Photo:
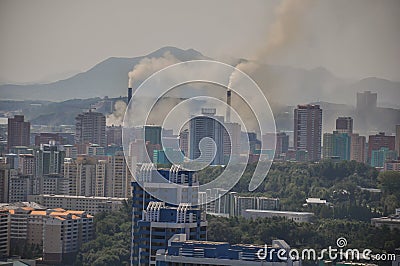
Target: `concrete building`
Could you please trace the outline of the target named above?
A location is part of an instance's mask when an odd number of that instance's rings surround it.
[[[350,146],[350,160],[353,160],[358,162],[365,163],[366,161],[366,140],[365,136],[361,136],[358,134],[354,133],[350,135],[351,148]]]
[[[339,133],[345,133],[349,135],[353,133],[353,118],[349,117],[338,117],[336,120],[336,131]]]
[[[27,196],[32,193],[32,182],[33,184],[32,176],[22,175],[18,174],[17,171],[13,170],[10,170],[10,174],[8,186],[8,201],[6,202],[22,202],[27,200]]]
[[[122,144],[122,126],[115,126],[114,125],[106,127],[107,145],[116,145],[121,146]]]
[[[281,155],[285,154],[288,152],[289,146],[289,135],[288,135],[284,132],[280,132],[278,133],[267,133],[262,136],[262,139],[264,144],[268,150],[275,150],[275,158],[277,159],[281,157]],[[274,145],[275,142],[275,147]]]
[[[259,210],[247,209],[242,212],[243,217],[248,219],[265,218],[279,217],[283,217],[287,219],[292,220],[296,222],[310,222],[314,216],[314,213],[306,212],[298,212],[286,211],[264,210]]]
[[[132,228],[131,265],[145,265],[154,264],[155,260],[156,251],[167,247],[168,240],[174,233],[185,233],[189,239],[199,240],[204,239],[205,241],[207,223],[205,217],[200,209],[191,207],[198,204],[198,182],[195,178],[192,172],[182,170],[179,166],[174,165],[169,169],[156,169],[154,164],[144,164],[137,168],[132,186],[133,203]],[[162,202],[152,195],[157,195],[169,202],[179,203],[179,206],[175,206]],[[180,185],[177,189],[171,183]],[[159,178],[165,178],[165,182],[161,182]]]
[[[302,150],[307,152],[309,161],[319,161],[321,158],[321,149],[322,127],[322,110],[319,105],[309,105],[299,105],[294,111],[294,146],[295,150]]]
[[[39,194],[43,193],[43,180],[45,175],[52,174],[60,174],[62,171],[62,167],[65,155],[64,146],[58,145],[54,142],[50,142],[49,144],[42,144],[39,150],[35,151],[35,160],[36,160],[35,164],[36,168],[35,175],[35,182],[32,193],[35,194]]]
[[[0,258],[8,257],[10,253],[10,215],[8,211],[6,210],[1,210],[0,208]]]
[[[397,154],[400,158],[400,125],[396,125],[396,130],[395,145],[395,149],[397,153]]]
[[[162,202],[149,202],[148,206],[143,212],[143,218],[138,222],[139,230],[139,249],[139,265],[150,265],[155,263],[156,257],[156,253],[158,249],[164,249],[168,246],[168,242],[171,237],[176,234],[184,234],[187,239],[200,240],[206,240],[206,231],[207,223],[204,218],[200,209],[193,208],[188,204],[183,203],[176,207],[168,207]]]
[[[181,150],[187,158],[188,156],[189,158],[189,131],[188,129],[184,129],[184,130],[180,132],[179,137],[179,146]]]
[[[48,213],[43,221],[43,260],[50,263],[60,263],[63,261],[76,254],[83,243],[87,242],[93,238],[93,216],[87,214],[83,211],[74,211],[56,210],[56,211]]]
[[[376,227],[380,227],[385,226],[392,230],[395,229],[396,229],[400,230],[400,208],[398,208],[397,210],[396,208],[395,214],[391,215],[387,217],[372,218],[371,220],[371,224]]]
[[[79,114],[76,118],[76,126],[75,143],[88,143],[97,144],[103,147],[107,146],[106,137],[106,117],[102,113],[94,112],[93,113],[90,109],[89,112],[84,112],[83,114]]]
[[[364,111],[374,109],[377,107],[377,93],[371,93],[371,91],[365,91],[363,92],[357,92],[357,96],[356,107],[358,111]]]
[[[400,171],[400,160],[387,160],[386,162],[385,160],[384,167],[384,171]]]
[[[332,157],[338,158],[341,160],[350,160],[351,148],[351,137],[346,133],[340,133],[337,131],[332,132],[334,133],[324,133],[323,138],[323,158],[325,159],[334,158]]]
[[[105,212],[119,210],[123,206],[123,202],[127,200],[127,198],[96,197],[77,196],[61,195],[28,195],[28,201],[36,202],[40,204],[49,208],[56,208],[60,207],[64,209],[75,209],[82,210],[92,215],[94,215],[100,212],[107,211]]]
[[[0,202],[6,203],[7,202],[8,202],[9,181],[10,174],[10,170],[7,164],[2,164],[4,163],[0,164]]]
[[[66,144],[67,140],[60,135],[59,133],[40,133],[35,135],[35,146],[39,146],[43,144],[47,144],[50,142],[54,142],[59,145],[63,145]]]
[[[190,152],[190,159],[194,160],[199,158],[200,162],[210,162],[214,165],[220,165],[224,164],[224,134],[227,134],[225,128],[223,127],[224,119],[222,116],[216,116],[216,108],[202,108],[202,115],[192,118],[189,122],[189,134],[190,144],[189,148]],[[203,153],[202,157],[200,158],[201,153],[200,150],[200,144],[202,145]],[[211,138],[214,142],[207,140],[204,138]],[[199,142],[203,139],[202,143]]]
[[[29,175],[34,176],[35,174],[36,165],[35,158],[33,154],[20,154],[18,157],[19,163],[18,161],[18,166],[19,170],[22,175]]]
[[[241,125],[237,123],[230,122],[225,122],[224,125],[226,129],[224,131],[223,148],[223,152],[225,157],[225,161],[228,162],[231,154],[235,156],[240,155],[241,137]]]
[[[389,150],[395,150],[395,136],[386,136],[384,132],[380,132],[379,134],[369,136],[368,145],[368,161],[371,162],[372,152],[374,150],[379,150],[382,148],[386,148]]]
[[[130,196],[130,184],[132,177],[122,152],[116,152],[115,156],[80,156],[76,159],[69,158],[65,158],[62,171],[67,183],[66,194],[70,195],[79,196],[115,197],[120,198],[126,198]]]
[[[211,265],[250,266],[254,265],[295,266],[301,266],[301,261],[294,261],[290,259],[286,260],[280,260],[277,254],[280,249],[290,250],[290,246],[283,240],[273,240],[271,245],[262,246],[245,244],[239,244],[233,245],[226,242],[197,241],[187,240],[185,234],[175,234],[168,242],[168,248],[157,250],[155,266],[192,265]],[[262,257],[265,253],[265,258]]]
[[[15,115],[14,118],[8,118],[8,127],[7,148],[9,150],[15,146],[30,146],[30,122],[24,121],[24,116],[22,115]]]
[[[69,259],[71,255],[75,255],[78,250],[83,243],[87,242],[93,238],[93,216],[89,215],[85,211],[65,210],[61,208],[50,209],[46,209],[36,204],[28,203],[30,204],[21,204],[2,206],[1,213],[8,212],[9,216],[8,222],[10,238],[10,246],[17,246],[22,243],[27,244],[38,244],[43,246],[43,262],[57,264]],[[0,220],[0,233],[2,224]]]
[[[131,187],[130,185],[133,178],[126,161],[123,152],[118,152],[113,156],[108,157],[108,161],[109,171],[107,174],[105,185],[105,196],[112,197],[123,198],[127,198],[131,196]]]
[[[145,134],[145,142],[148,142],[153,145],[161,145],[161,134],[162,130],[161,126],[151,125],[146,125],[144,126]]]
[[[391,161],[397,159],[397,155],[396,151],[392,150],[388,150],[390,149],[383,147],[378,150],[372,150],[372,153],[370,161],[370,165],[374,167],[384,167],[385,161],[387,160]]]

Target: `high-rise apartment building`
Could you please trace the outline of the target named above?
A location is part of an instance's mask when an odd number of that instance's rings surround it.
[[[369,110],[373,109],[377,107],[377,93],[371,93],[371,91],[366,91],[362,92],[357,92],[357,100],[356,104],[357,110],[362,111]]]
[[[1,165],[0,163],[0,202],[8,202],[9,181],[10,171],[10,170],[7,164],[2,163]]]
[[[391,161],[397,159],[397,153],[393,150],[389,150],[388,148],[384,147],[383,147],[378,150],[372,150],[372,153],[370,161],[370,165],[374,167],[384,167],[385,162],[387,161]]]
[[[15,146],[29,146],[30,144],[30,122],[24,121],[24,116],[22,115],[15,115],[14,118],[8,118],[8,129],[7,146],[8,150]]]
[[[11,246],[17,246],[22,243],[27,244],[36,244],[43,247],[43,259],[46,263],[53,264],[59,264],[64,261],[67,265],[74,256],[82,244],[91,240],[94,234],[93,229],[93,216],[87,214],[86,212],[77,210],[65,210],[60,208],[52,209],[43,209],[42,205],[39,209],[28,206],[9,205],[2,208],[9,213],[8,223]],[[2,241],[1,234],[3,228],[2,215],[3,211],[0,211],[0,242]]]
[[[338,117],[336,120],[336,131],[339,133],[346,133],[349,135],[353,133],[353,118],[349,117]]]
[[[350,160],[356,160],[354,161],[365,163],[366,161],[366,138],[365,136],[361,136],[358,134],[354,134],[354,133],[350,135],[351,139],[350,158]]]
[[[341,160],[350,160],[351,150],[351,137],[346,133],[340,133],[337,131],[332,132],[334,133],[325,133],[323,136],[323,158],[327,159],[332,158],[337,158]]]
[[[224,130],[223,149],[224,156],[237,155],[241,154],[240,153],[241,135],[241,128],[240,124],[231,122],[229,123],[227,122],[223,125],[225,125],[226,130]]]
[[[56,145],[54,141],[52,141],[48,144],[42,144],[39,149],[35,151],[35,167],[36,167],[32,193],[35,194],[41,194],[45,192],[43,192],[44,186],[44,179],[46,175],[53,174],[60,174],[62,171],[62,167],[65,155],[64,149],[62,145]]]
[[[125,198],[130,197],[130,183],[132,178],[124,156],[122,152],[118,152],[113,156],[105,156],[101,157],[87,156],[80,156],[76,159],[69,158],[65,158],[62,171],[66,184],[67,195],[76,196],[114,197],[121,198]],[[61,193],[46,193],[49,194],[63,194]]]
[[[190,155],[191,160],[198,159],[202,154],[200,161],[205,162],[211,162],[211,164],[218,165],[224,164],[224,135],[226,131],[223,126],[224,120],[222,116],[216,116],[216,108],[202,108],[202,116],[198,116],[191,119],[189,123],[190,128],[189,131],[190,147],[189,145]],[[200,150],[200,149],[203,149],[203,155]],[[215,142],[213,143],[209,139],[211,139]]]
[[[184,130],[180,132],[179,137],[179,146],[181,150],[187,158],[188,156],[189,158],[189,131],[188,129],[184,129]]]
[[[145,142],[150,142],[150,144],[155,145],[161,145],[161,134],[162,130],[161,126],[151,125],[145,125],[144,130],[145,128]]]
[[[18,167],[20,171],[21,174],[25,175],[29,175],[34,176],[35,172],[36,164],[34,155],[30,154],[20,154],[18,158],[19,158]]]
[[[88,143],[97,144],[103,147],[107,146],[106,137],[106,117],[101,113],[89,111],[90,112],[84,112],[83,114],[79,114],[76,118],[76,128],[75,143]]]
[[[112,197],[122,198],[126,198],[131,196],[131,187],[130,185],[132,180],[132,176],[127,163],[124,155],[121,151],[112,156],[108,157],[109,158],[108,165],[109,168],[107,173],[106,180],[106,186],[105,191],[107,196]]]
[[[0,258],[4,258],[9,256],[10,254],[10,216],[8,211],[6,210],[0,210]]]
[[[397,153],[397,154],[400,158],[400,125],[396,125],[396,134],[395,149]]]
[[[167,249],[170,238],[177,234],[184,234],[187,239],[196,240],[206,240],[206,231],[207,223],[204,218],[200,209],[191,207],[188,203],[182,203],[177,207],[167,207],[164,202],[149,202],[146,209],[143,212],[143,217],[138,223],[139,230],[138,234],[140,242],[139,261],[138,265],[155,265],[157,249]]]
[[[313,105],[309,104],[307,105],[299,105],[294,111],[294,148],[298,151],[306,151],[308,156],[308,161],[317,161],[321,159],[321,148],[322,126],[322,110],[319,105]]]
[[[372,155],[372,151],[377,151],[381,149],[382,148],[386,148],[389,150],[395,150],[395,136],[391,136],[385,135],[384,131],[379,133],[379,134],[369,136],[368,145],[368,160],[371,161]]]
[[[67,140],[64,138],[58,133],[40,133],[35,136],[35,146],[39,146],[42,144],[47,144],[50,142],[54,142],[57,144],[66,144]]]
[[[122,126],[116,126],[112,125],[114,126],[108,126],[106,129],[107,141],[107,145],[122,145]]]
[[[154,263],[157,249],[165,249],[172,232],[180,232],[186,234],[189,239],[198,240],[205,239],[207,222],[200,209],[192,207],[198,204],[198,182],[191,171],[184,171],[178,166],[174,165],[169,169],[156,169],[154,164],[149,163],[139,166],[135,175],[135,179],[132,183],[133,206],[132,225],[132,242],[131,265],[148,265]],[[179,203],[179,206],[173,206],[156,199],[152,195],[162,195],[170,202],[174,202]],[[166,183],[159,182],[160,174],[165,179]],[[170,186],[170,183],[181,185],[177,187]],[[144,190],[138,182],[145,186]],[[152,191],[151,196],[147,191]]]

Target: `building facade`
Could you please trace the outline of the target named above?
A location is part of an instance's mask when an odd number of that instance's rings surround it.
[[[15,146],[30,146],[30,122],[24,121],[24,116],[22,115],[15,115],[14,118],[8,118],[8,129],[7,146],[8,150]]]
[[[381,149],[382,148],[386,148],[389,150],[395,150],[395,136],[391,136],[385,135],[384,131],[379,133],[379,134],[369,136],[368,145],[368,160],[370,163],[372,155],[372,151],[377,151]]]
[[[226,130],[223,126],[224,121],[222,116],[216,116],[216,109],[212,108],[202,108],[202,116],[198,116],[191,119],[189,123],[190,128],[189,131],[190,147],[189,145],[190,155],[191,160],[198,159],[202,162],[210,162],[214,165],[219,165],[224,164],[224,134],[226,134]],[[214,142],[207,140],[204,138],[211,138]],[[200,150],[200,149],[203,149],[203,155]]]
[[[336,120],[336,131],[340,133],[346,133],[349,135],[353,133],[353,118],[349,117],[338,117]]]
[[[313,105],[310,104],[306,105],[299,105],[294,111],[294,146],[295,150],[302,150],[307,152],[309,162],[310,161],[319,161],[321,158],[321,149],[322,127],[322,110],[319,105]]]
[[[290,250],[290,246],[283,240],[273,240],[271,245],[260,246],[254,245],[239,244],[233,245],[226,242],[196,241],[186,239],[185,234],[176,234],[169,240],[168,247],[157,251],[156,262],[156,266],[201,265],[220,265],[241,266],[264,265],[287,266],[300,266],[302,261],[288,259],[284,260],[279,259],[277,254],[280,249]]]
[[[106,137],[106,117],[101,113],[89,111],[90,112],[84,112],[83,114],[79,114],[76,118],[76,126],[75,143],[88,143],[97,144],[103,147],[107,146]]]

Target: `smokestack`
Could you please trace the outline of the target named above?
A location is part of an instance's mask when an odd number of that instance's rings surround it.
[[[231,112],[230,114],[231,100],[231,91],[229,88],[227,91],[227,103],[228,107],[227,105],[226,118],[226,122],[230,122],[230,118]]]
[[[128,101],[127,103],[128,105],[132,97],[132,89],[130,86],[128,89]]]

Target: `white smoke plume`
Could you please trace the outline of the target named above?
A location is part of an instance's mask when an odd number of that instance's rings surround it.
[[[111,114],[107,116],[106,121],[107,126],[113,126],[111,125],[118,126],[122,125],[124,114],[127,106],[125,102],[120,100],[118,101],[116,101],[114,105],[114,112]]]
[[[302,25],[302,21],[307,11],[316,0],[283,0],[275,11],[276,19],[269,29],[266,35],[266,39],[262,46],[258,49],[253,57],[254,60],[259,61],[268,61],[269,57],[273,56],[277,56],[281,53],[300,36],[301,36]],[[236,67],[247,74],[251,74],[256,71],[259,65],[255,62],[240,62]],[[229,87],[236,81],[237,75],[235,70],[231,76],[229,82]]]
[[[127,87],[132,88],[134,80],[140,80],[142,81],[147,78],[154,73],[170,65],[181,62],[173,55],[168,51],[163,54],[163,57],[154,58],[156,57],[151,58],[147,58],[142,59],[139,63],[134,66],[133,70],[128,73],[129,79],[129,83]]]

